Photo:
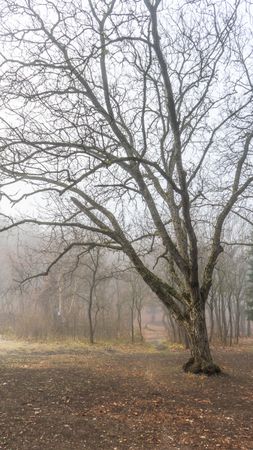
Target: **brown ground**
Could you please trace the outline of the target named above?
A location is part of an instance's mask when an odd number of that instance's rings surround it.
[[[77,450],[81,449],[92,450],[102,449],[107,450],[140,449],[151,450],[189,449],[253,449],[253,431],[252,427],[253,405],[252,374],[253,362],[253,341],[248,341],[242,346],[227,350],[222,349],[216,352],[216,358],[228,375],[212,378],[183,374],[180,368],[187,356],[185,351],[173,350],[160,351],[140,346],[133,348],[96,346],[94,350],[87,346],[76,346],[14,343],[2,340],[0,347],[0,449],[15,450]]]

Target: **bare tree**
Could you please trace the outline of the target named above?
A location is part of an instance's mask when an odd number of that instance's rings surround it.
[[[215,333],[215,327],[220,341],[225,345],[232,345],[233,342],[238,343],[240,332],[244,333],[241,320],[245,315],[245,301],[247,284],[246,281],[246,251],[242,248],[233,249],[229,248],[221,257],[216,267],[213,283],[212,290],[209,301],[211,329],[209,334],[213,337]]]
[[[103,271],[103,267],[101,257],[101,249],[97,248],[91,250],[84,260],[79,259],[79,268],[82,268],[81,273],[79,276],[83,282],[84,279],[85,281],[82,288],[86,291],[78,295],[85,301],[87,305],[87,309],[89,326],[89,338],[91,345],[96,341],[94,341],[98,315],[101,309],[101,306],[97,298],[97,290],[99,285],[110,277],[111,275],[106,274],[101,272],[101,267]]]
[[[144,340],[142,326],[142,312],[144,305],[144,296],[148,297],[148,293],[143,284],[143,280],[139,277],[137,273],[134,273],[130,268],[130,273],[125,275],[124,279],[128,282],[129,286],[129,291],[130,299],[129,297],[130,311],[130,317],[131,339],[132,343],[136,342],[135,341],[135,321],[137,321],[140,340],[142,341]]]
[[[141,277],[168,309],[189,337],[191,357],[183,369],[194,372],[217,373],[221,370],[213,362],[209,346],[205,317],[205,308],[212,282],[213,273],[218,257],[222,251],[221,236],[230,213],[250,220],[251,211],[247,207],[247,199],[252,193],[252,117],[251,113],[252,91],[248,22],[243,7],[243,0],[234,0],[228,3],[203,1],[173,2],[157,0],[126,1],[120,0],[89,0],[85,9],[81,1],[70,3],[60,0],[38,4],[35,0],[1,0],[1,37],[3,50],[1,54],[1,165],[3,194],[15,203],[34,195],[48,197],[47,207],[40,211],[40,217],[23,220],[41,225],[93,231],[92,244],[125,253]],[[204,236],[208,256],[204,269],[199,270],[199,235]],[[23,195],[13,197],[5,186],[11,183],[25,186]],[[154,268],[144,256],[155,248],[161,250]],[[170,279],[165,279],[158,269],[161,262],[169,267]],[[65,249],[64,254],[76,245],[74,240]],[[81,245],[92,245],[85,238]],[[9,227],[15,226],[20,222],[13,220]],[[60,254],[50,267],[60,259]]]

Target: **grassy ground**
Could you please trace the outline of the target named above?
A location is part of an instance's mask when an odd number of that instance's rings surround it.
[[[253,342],[249,340],[237,347],[217,350],[214,355],[226,374],[220,377],[209,378],[181,373],[181,366],[187,357],[186,351],[171,347],[161,352],[151,346],[101,345],[92,346],[66,343],[38,344],[2,340],[0,344],[0,449],[15,450],[94,450],[98,449],[111,450],[140,449],[151,450],[192,449],[253,449],[253,395],[252,390],[253,372]]]

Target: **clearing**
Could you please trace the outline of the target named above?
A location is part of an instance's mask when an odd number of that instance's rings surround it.
[[[172,348],[160,351],[150,346],[107,346],[100,344],[93,347],[82,344],[38,344],[1,340],[0,345],[0,450],[80,450],[125,450],[216,449],[253,449],[253,405],[252,374],[253,360],[253,340],[248,340],[231,349],[219,349],[214,352],[217,360],[227,375],[209,378],[181,373],[181,366],[188,356],[184,350]]]

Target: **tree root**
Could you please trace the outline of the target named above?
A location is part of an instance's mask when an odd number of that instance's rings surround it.
[[[217,365],[212,362],[203,360],[199,361],[195,360],[192,356],[183,366],[183,370],[187,373],[200,374],[204,374],[208,376],[217,375],[221,373],[221,369]]]

